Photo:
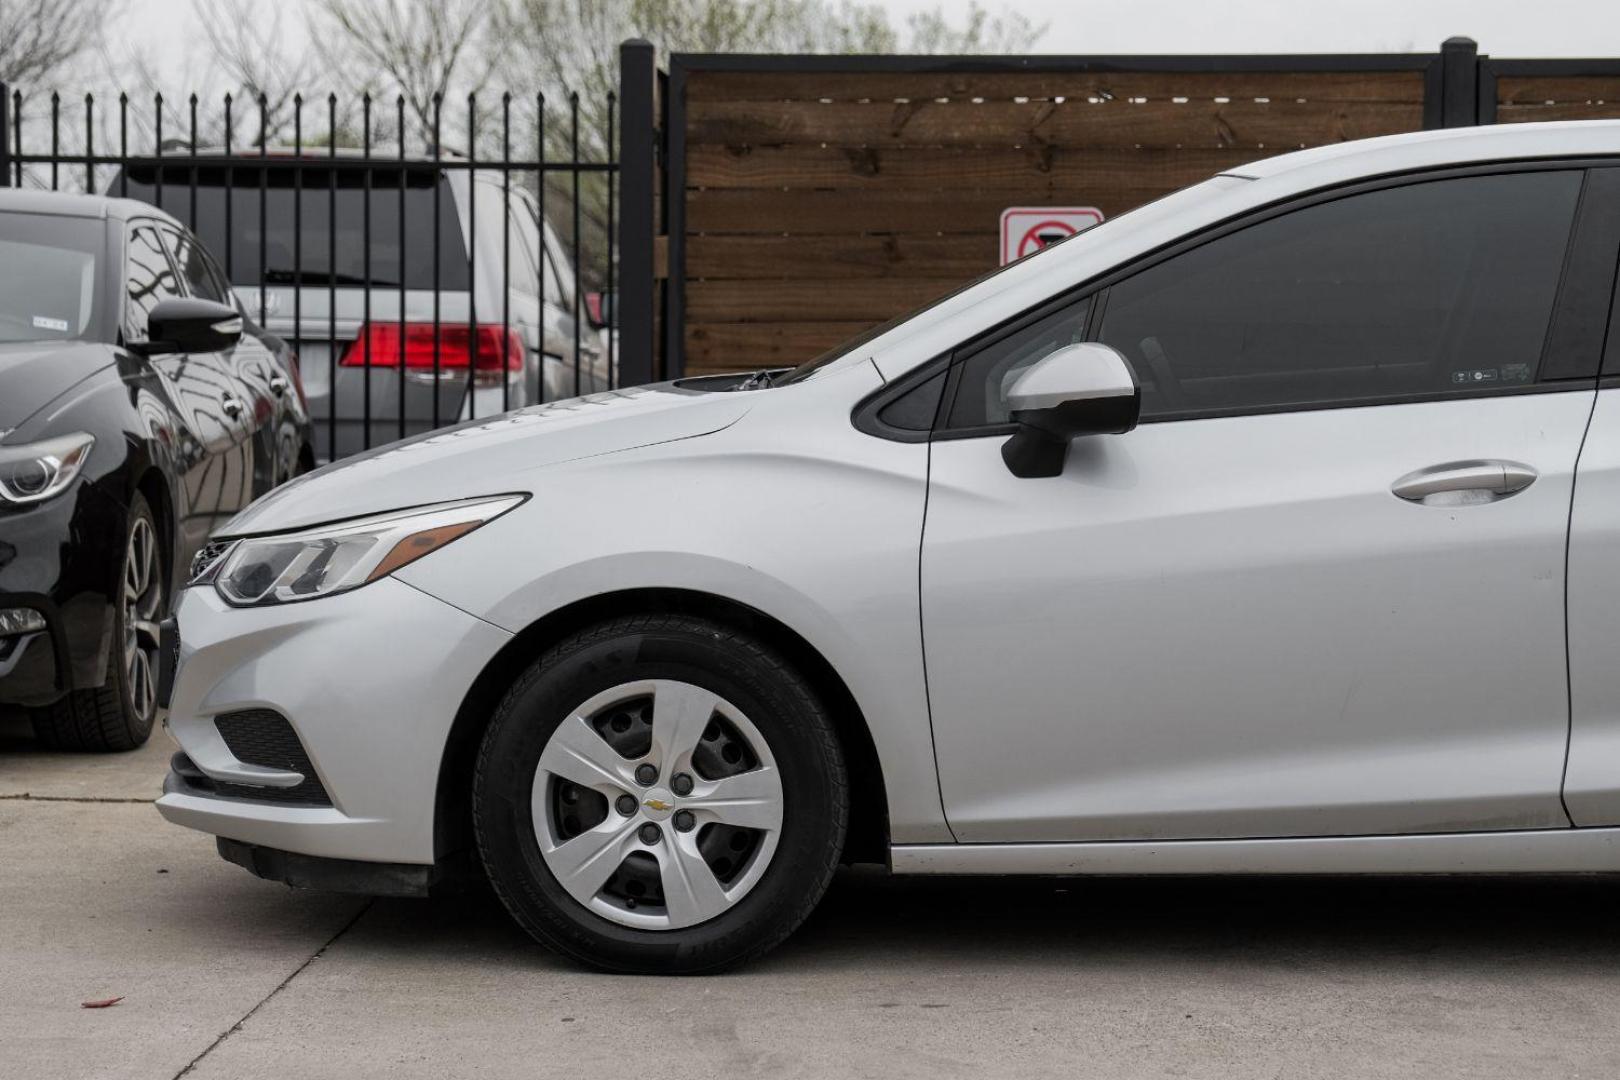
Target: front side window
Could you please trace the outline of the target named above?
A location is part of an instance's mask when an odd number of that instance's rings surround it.
[[[177,276],[162,245],[155,226],[144,224],[133,227],[128,236],[126,259],[126,289],[125,328],[127,341],[148,341],[148,314],[163,300],[181,297],[182,293]]]
[[[1069,304],[970,354],[964,362],[959,386],[952,404],[948,427],[969,428],[1009,422],[1008,393],[1016,378],[1039,360],[1063,347],[1084,341],[1092,300],[1085,298]]]
[[[1501,391],[1535,381],[1581,184],[1579,170],[1448,178],[1358,194],[1294,211],[1242,229],[1161,262],[1111,287],[1095,338],[1119,350],[1131,363],[1143,386],[1142,416],[1236,412],[1416,395]]]
[[[199,242],[190,234],[166,225],[162,230],[168,242],[174,261],[193,296],[227,304],[231,303],[229,291],[222,279],[217,275]]]
[[[98,330],[101,256],[106,228],[101,220],[20,213],[0,214],[0,344],[89,338]]]

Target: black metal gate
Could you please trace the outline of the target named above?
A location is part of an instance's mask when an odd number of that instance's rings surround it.
[[[34,98],[0,83],[0,185],[138,198],[162,209],[196,232],[224,269],[244,312],[297,350],[316,423],[317,457],[333,458],[448,423],[623,384],[614,315],[618,256],[616,102],[608,96],[604,131],[583,131],[577,94],[558,108],[540,96],[520,101],[508,93],[488,104],[471,95],[451,109],[436,97],[424,115],[410,113],[402,96],[384,104],[364,95],[346,112],[335,95],[313,104],[294,96],[287,113],[274,117],[264,96],[244,108],[228,94],[212,108],[191,95],[178,112],[160,94],[138,102],[123,94],[109,110],[94,99]]]

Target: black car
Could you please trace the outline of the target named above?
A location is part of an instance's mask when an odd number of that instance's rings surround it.
[[[295,357],[285,343],[247,320],[212,256],[171,216],[132,199],[0,190],[0,704],[28,706],[40,741],[60,749],[125,750],[145,742],[155,717],[160,624],[189,561],[213,530],[259,495],[313,464],[309,417]]]

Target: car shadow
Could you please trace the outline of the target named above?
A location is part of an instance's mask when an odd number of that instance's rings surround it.
[[[1322,968],[1364,973],[1370,969],[1418,971],[1433,964],[1452,974],[1501,970],[1505,964],[1524,977],[1586,969],[1611,973],[1620,968],[1620,876],[1454,877],[999,878],[890,876],[872,868],[841,870],[817,910],[787,943],[746,970],[827,972],[897,966],[962,973],[1145,964],[1195,966],[1201,973],[1221,964]],[[565,962],[527,941],[488,891],[428,901],[379,900],[353,933],[354,943],[386,953],[396,949],[420,959],[424,947],[507,967],[568,967]]]

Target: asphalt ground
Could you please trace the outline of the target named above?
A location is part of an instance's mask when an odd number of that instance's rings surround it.
[[[1469,1077],[1614,1077],[1620,1074],[1620,877],[1453,879],[904,879],[866,870],[842,872],[810,922],[766,960],[725,976],[679,979],[611,977],[578,970],[529,941],[486,894],[436,901],[377,900],[297,891],[261,881],[216,857],[212,839],[165,824],[153,808],[170,747],[162,734],[136,753],[102,757],[42,753],[16,718],[0,718],[0,1078],[547,1077],[670,1080],[746,1077]],[[81,1003],[115,997],[117,1006],[86,1010]]]

